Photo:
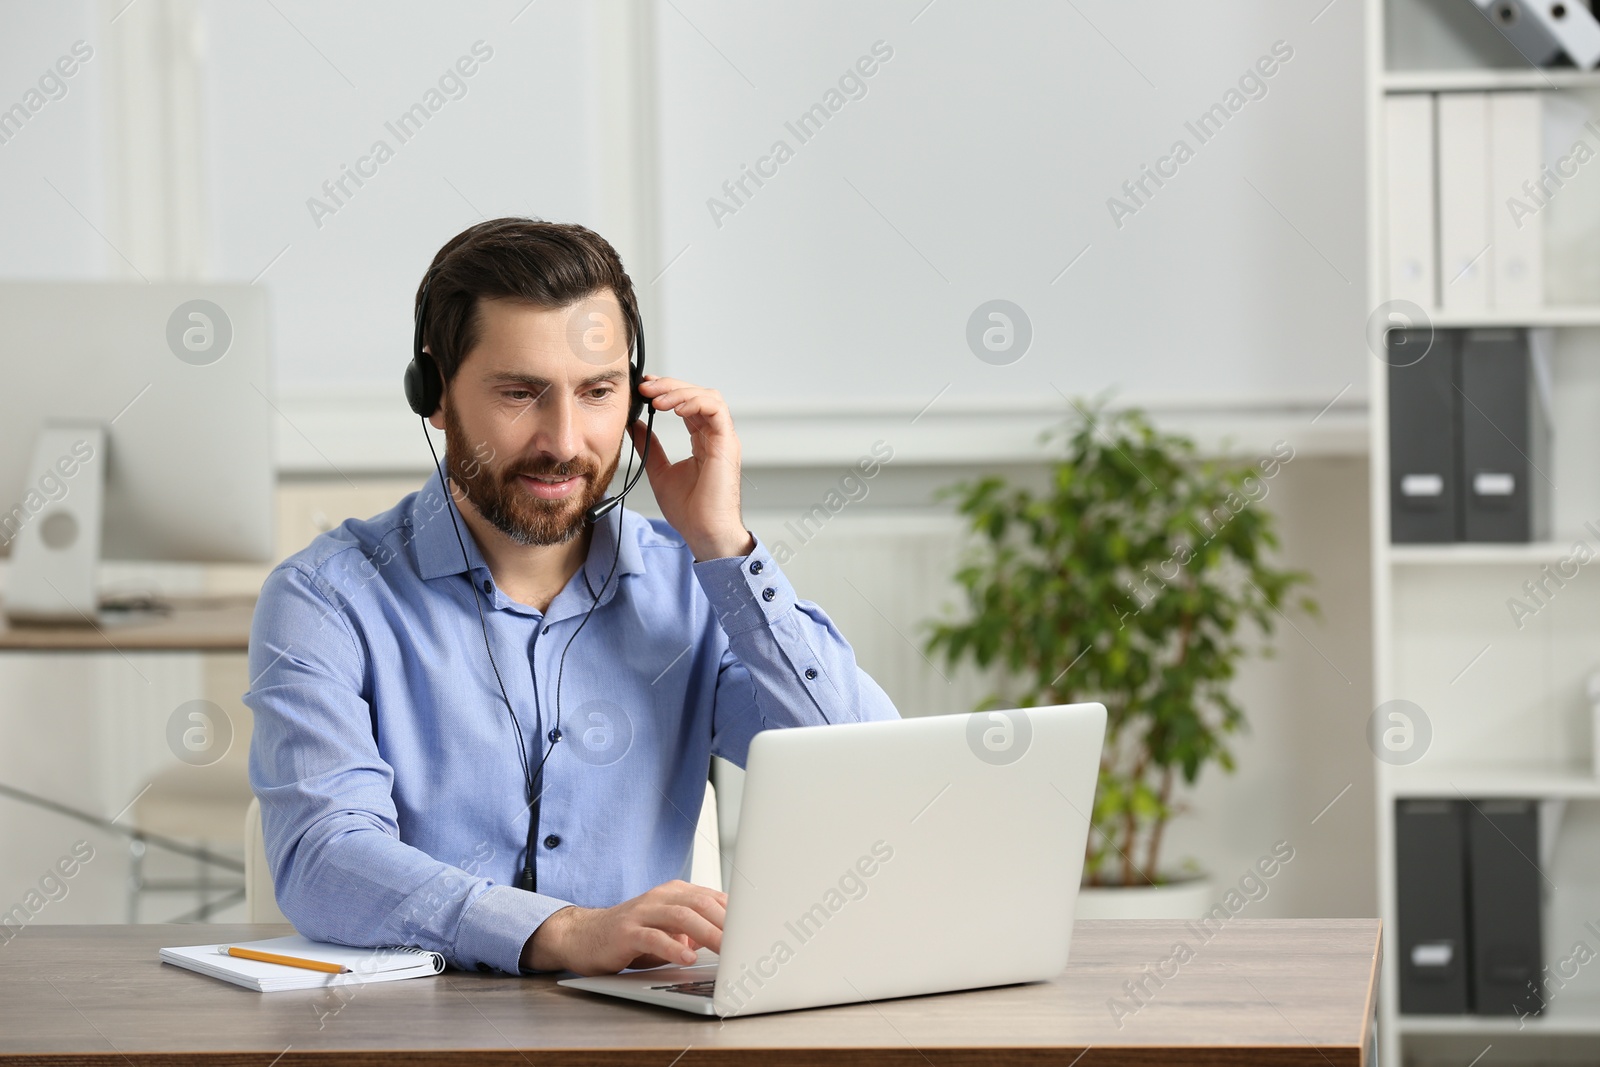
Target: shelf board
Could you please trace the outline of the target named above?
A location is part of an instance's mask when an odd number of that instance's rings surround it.
[[[1515,1015],[1499,1016],[1456,1015],[1431,1016],[1427,1015],[1397,1015],[1398,1029],[1404,1034],[1459,1035],[1516,1035],[1534,1037],[1600,1035],[1600,1002],[1587,998],[1576,998],[1564,1003],[1558,996],[1552,998],[1545,1012],[1522,1020]]]
[[[1600,326],[1600,305],[1550,305],[1545,307],[1521,310],[1493,310],[1466,312],[1435,308],[1427,311],[1432,325],[1437,328],[1456,328],[1524,326],[1577,327]]]
[[[1388,71],[1383,75],[1382,83],[1385,93],[1396,93],[1513,90],[1600,89],[1600,71],[1585,71],[1564,68],[1556,69],[1517,68],[1495,69],[1486,67],[1454,70],[1430,70]]]
[[[1386,777],[1383,787],[1391,798],[1410,797],[1443,798],[1523,797],[1546,799],[1600,799],[1600,780],[1585,769],[1570,768],[1504,767],[1466,765],[1452,768],[1444,767],[1426,770],[1392,771]],[[1600,1005],[1596,1006],[1596,1017],[1600,1021]]]
[[[1535,565],[1559,561],[1572,554],[1573,541],[1560,541],[1512,543],[1401,544],[1388,546],[1390,563],[1395,566],[1476,566],[1493,565],[1504,566]]]

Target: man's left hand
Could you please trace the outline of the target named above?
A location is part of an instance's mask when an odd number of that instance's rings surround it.
[[[745,528],[740,513],[740,476],[741,450],[729,409],[720,392],[692,385],[674,378],[646,375],[639,390],[656,411],[674,411],[682,418],[691,438],[692,455],[675,463],[666,456],[658,436],[648,431],[642,419],[629,428],[636,448],[642,453],[649,436],[649,452],[646,469],[651,488],[667,522],[684,537],[696,561],[746,555],[754,548],[754,539]]]

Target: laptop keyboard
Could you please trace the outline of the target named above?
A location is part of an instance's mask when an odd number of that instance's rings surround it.
[[[715,979],[710,979],[654,986],[649,987],[654,990],[662,990],[686,995],[710,998],[714,996]]]

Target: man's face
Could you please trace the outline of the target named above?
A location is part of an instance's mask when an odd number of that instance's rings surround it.
[[[505,299],[478,298],[479,341],[463,360],[449,386],[441,409],[429,422],[445,431],[450,478],[486,520],[519,545],[561,544],[583,533],[585,511],[603,498],[618,466],[629,403],[627,343],[619,304],[608,288],[563,309],[540,309]]]

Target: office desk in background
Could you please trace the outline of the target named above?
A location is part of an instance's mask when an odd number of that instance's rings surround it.
[[[137,920],[142,895],[152,887],[145,877],[144,855],[147,844],[188,856],[223,872],[223,877],[214,883],[205,871],[195,880],[157,880],[168,889],[195,889],[199,906],[192,914],[203,918],[242,899],[245,890],[235,883],[244,870],[243,861],[214,851],[213,845],[238,838],[251,795],[243,760],[250,736],[242,729],[234,749],[241,755],[227,766],[211,766],[196,786],[195,769],[173,761],[162,771],[135,762],[140,745],[118,748],[113,741],[103,762],[89,761],[78,774],[48,784],[37,780],[33,792],[0,783],[0,795],[31,808],[0,808],[0,820],[15,818],[15,812],[44,811],[67,816],[111,834],[127,837],[130,843],[127,916]],[[0,606],[0,653],[63,657],[75,661],[86,655],[119,656],[131,666],[130,654],[236,655],[243,671],[256,595],[177,595],[160,598],[170,610],[127,614],[93,623],[11,625]],[[125,795],[135,798],[118,816],[131,811],[131,817],[119,822],[95,812],[114,810],[124,802],[94,791],[108,779],[114,782],[129,777],[135,779]],[[139,723],[127,706],[109,707],[90,705],[89,714]],[[189,697],[174,693],[174,704]]]
[[[256,596],[249,595],[232,596],[177,596],[164,598],[171,610],[165,613],[151,613],[116,622],[52,625],[11,625],[0,613],[0,651],[63,652],[139,652],[246,653]]]
[[[1378,920],[1236,920],[1205,943],[1182,921],[1084,921],[1077,924],[1069,969],[1050,982],[721,1020],[559,988],[550,976],[529,978],[450,971],[436,978],[344,988],[342,999],[328,990],[259,994],[158,962],[161,946],[260,939],[290,932],[288,926],[30,926],[0,951],[0,1062],[96,1064],[391,1064],[644,1064],[659,1067],[711,1064],[1038,1065],[1204,1064],[1363,1067],[1370,1063],[1380,944]],[[1195,954],[1147,997],[1119,1026],[1108,1005],[1113,997],[1135,1007],[1124,986],[1171,956],[1180,940]]]

